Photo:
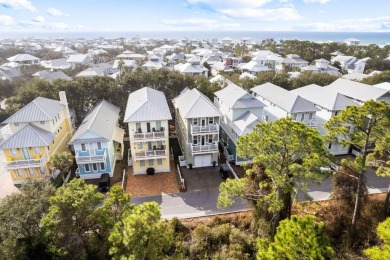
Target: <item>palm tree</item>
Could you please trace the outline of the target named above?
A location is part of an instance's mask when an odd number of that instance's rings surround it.
[[[64,184],[65,186],[65,175],[68,171],[68,169],[73,162],[74,156],[70,153],[66,151],[64,152],[58,154],[58,153],[52,156],[49,161],[46,162],[46,166],[52,171],[56,170],[57,168],[60,172]]]

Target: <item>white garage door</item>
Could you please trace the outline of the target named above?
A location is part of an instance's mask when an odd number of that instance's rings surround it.
[[[211,164],[211,156],[210,154],[208,155],[199,155],[195,156],[194,161],[194,165],[195,163],[194,167],[203,167],[210,166]]]

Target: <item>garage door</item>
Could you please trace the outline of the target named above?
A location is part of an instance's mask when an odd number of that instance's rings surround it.
[[[194,167],[206,167],[211,165],[211,156],[210,154],[208,155],[199,155],[195,156],[194,161],[194,165],[195,163]]]

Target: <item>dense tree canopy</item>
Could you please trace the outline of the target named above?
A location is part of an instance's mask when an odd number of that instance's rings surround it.
[[[257,258],[260,259],[287,259],[291,260],[298,259],[306,260],[317,259],[330,259],[334,252],[330,245],[328,238],[324,235],[324,224],[321,222],[316,224],[316,218],[312,216],[299,217],[297,216],[292,216],[291,219],[286,219],[280,222],[274,240],[274,242],[270,243],[262,239],[259,240]]]
[[[390,218],[387,218],[384,222],[380,223],[377,228],[377,234],[379,238],[384,242],[381,246],[375,246],[364,251],[365,255],[367,255],[370,259],[375,260],[390,259]]]
[[[249,157],[253,158],[254,167],[247,177],[239,180],[230,180],[220,185],[220,194],[218,200],[218,205],[222,207],[233,204],[232,198],[236,195],[240,197],[256,201],[272,213],[272,226],[271,231],[275,232],[277,226],[280,220],[290,217],[293,195],[296,194],[296,190],[305,189],[308,181],[314,181],[319,182],[328,176],[319,170],[321,166],[327,165],[327,150],[317,130],[313,128],[308,128],[304,123],[292,121],[292,118],[283,118],[274,122],[257,124],[253,132],[245,136],[240,137],[237,143],[238,151],[238,156],[245,158]]]

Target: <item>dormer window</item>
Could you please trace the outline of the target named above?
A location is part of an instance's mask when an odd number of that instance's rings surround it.
[[[45,121],[40,121],[41,126],[42,125],[45,125]]]
[[[19,123],[14,123],[15,126],[19,126]]]

